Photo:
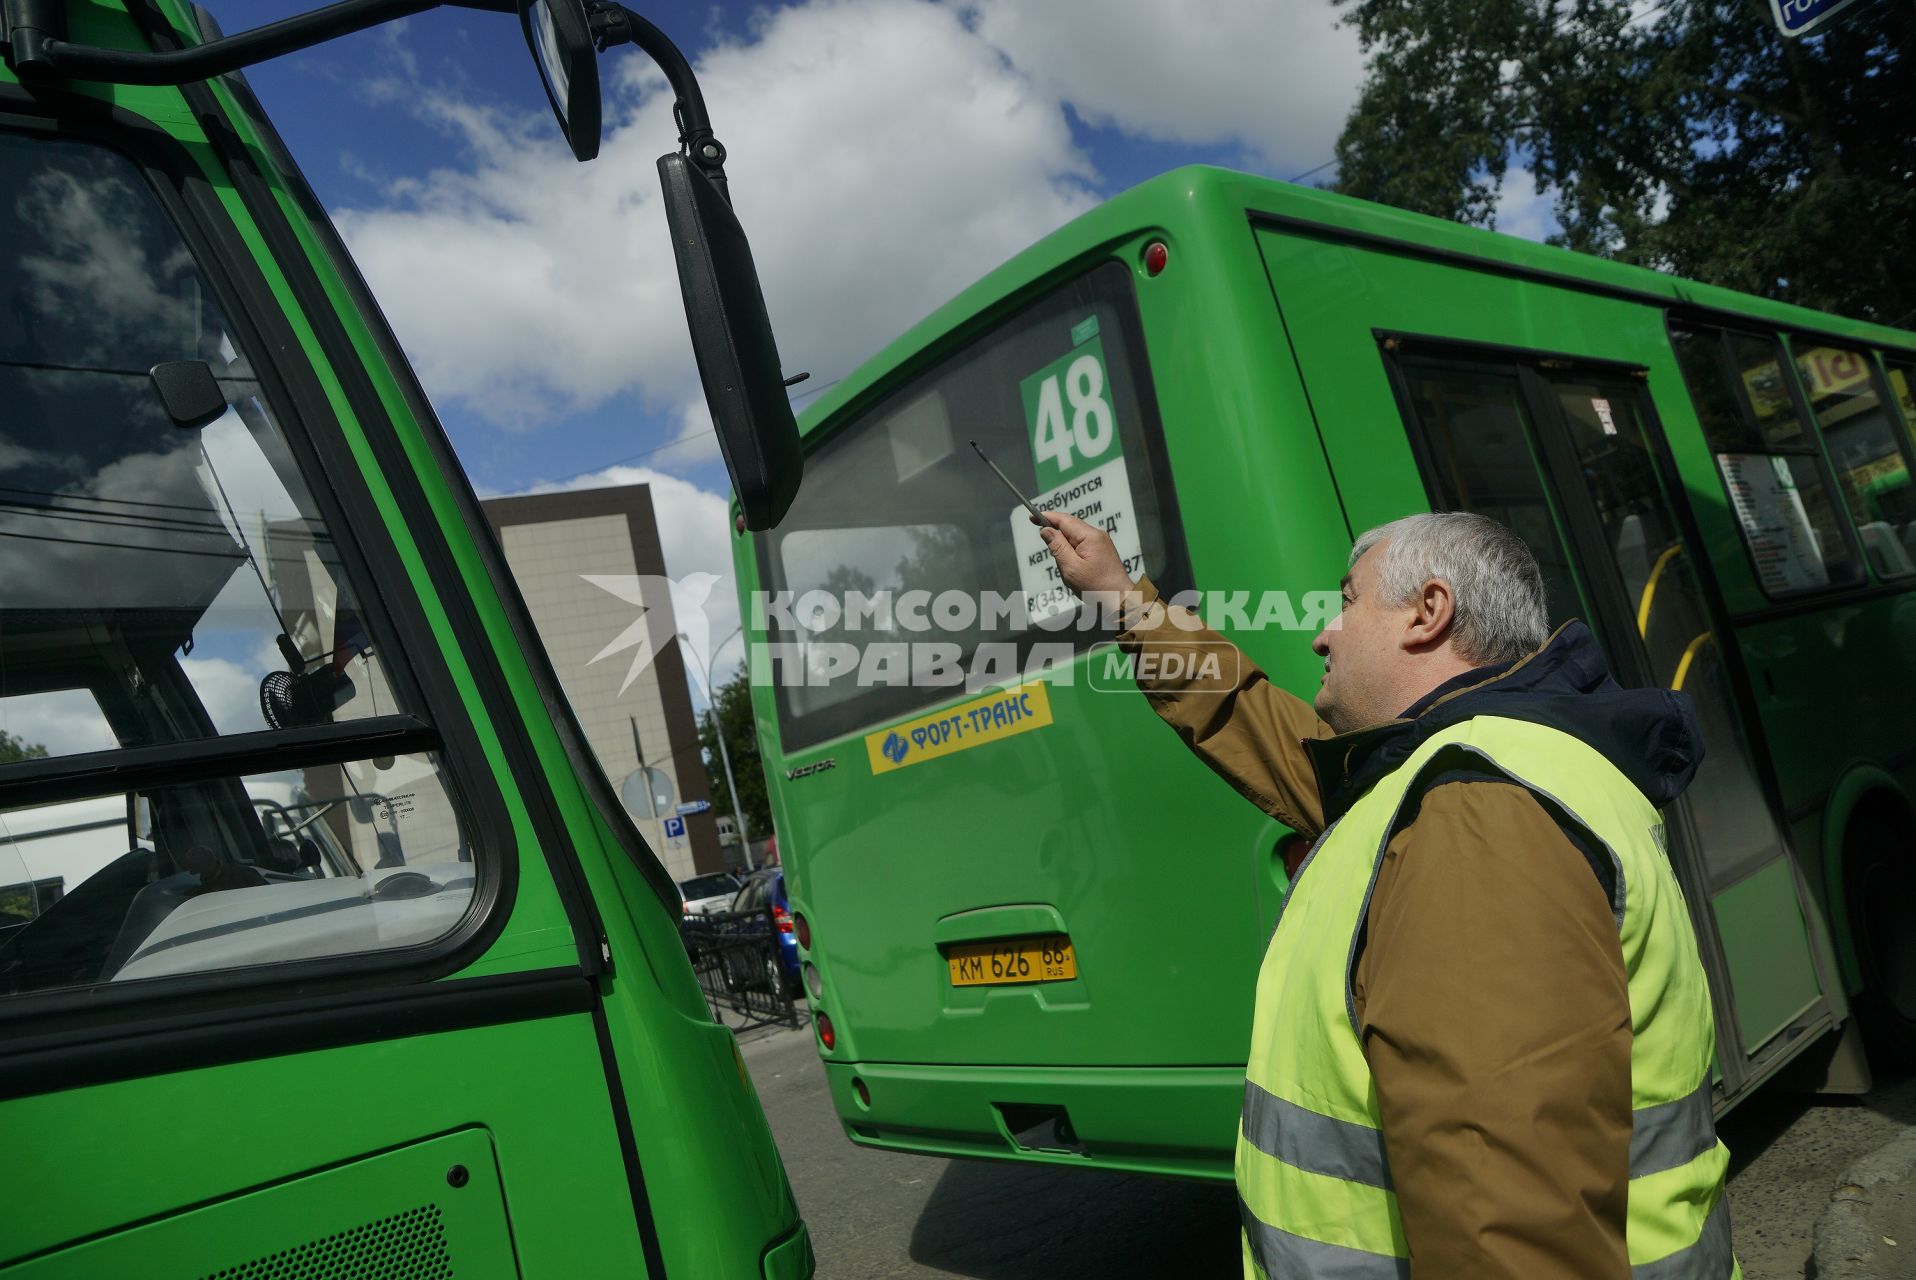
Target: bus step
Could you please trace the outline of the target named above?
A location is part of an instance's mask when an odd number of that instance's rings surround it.
[[[1014,1145],[1026,1151],[1083,1156],[1086,1152],[1085,1145],[1078,1140],[1065,1108],[1059,1105],[994,1103],[1004,1130]]]

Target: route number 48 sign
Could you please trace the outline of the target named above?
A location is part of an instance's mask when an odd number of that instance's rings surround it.
[[[1074,347],[1070,353],[1021,381],[1020,385],[1039,490],[1051,490],[1072,477],[1097,467],[1112,452],[1117,436],[1115,416],[1109,392],[1101,340],[1094,337]]]

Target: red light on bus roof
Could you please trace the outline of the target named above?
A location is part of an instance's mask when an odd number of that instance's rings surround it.
[[[835,1031],[831,1020],[827,1014],[820,1012],[815,1015],[815,1021],[818,1037],[825,1050],[830,1051],[834,1049],[836,1040]]]
[[[811,949],[811,933],[808,920],[801,911],[794,916],[796,938],[799,945],[807,950]]]
[[[1148,275],[1154,277],[1160,274],[1168,264],[1168,247],[1163,241],[1154,241],[1146,246],[1143,255],[1143,261]]]

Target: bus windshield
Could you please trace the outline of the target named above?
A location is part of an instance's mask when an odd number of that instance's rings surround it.
[[[806,484],[782,525],[758,538],[759,562],[784,746],[791,749],[839,735],[966,689],[994,683],[1080,651],[1099,636],[1059,581],[1030,517],[970,447],[971,440],[1042,510],[1060,510],[1095,521],[1112,533],[1132,570],[1161,574],[1176,545],[1167,475],[1128,272],[1112,263],[1059,288],[858,413],[807,456]]]
[[[340,730],[329,759],[265,772],[247,762],[200,763],[133,792],[0,808],[0,991],[14,993],[430,942],[458,924],[473,898],[474,866],[434,755],[351,748],[351,727],[412,711],[372,642],[380,623],[355,589],[343,551],[236,331],[167,209],[129,158],[91,142],[0,133],[0,242],[7,246],[0,284],[0,399],[8,408],[0,433],[0,770],[28,768],[19,759],[109,756],[90,776],[109,778],[112,758],[211,746],[236,734],[269,751],[286,731]],[[175,361],[202,361],[225,399],[226,411],[205,426],[180,425],[168,414],[148,370]]]
[[[293,716],[312,721],[401,711],[374,654],[340,554],[239,345],[177,232],[130,162],[102,147],[0,134],[0,185],[17,195],[0,209],[12,269],[0,274],[0,307],[22,321],[0,333],[0,399],[10,407],[0,434],[0,580],[5,582],[6,661],[0,668],[0,728],[58,755],[111,746],[143,746],[273,727],[283,702],[259,696],[262,679],[282,671],[302,701]],[[203,360],[218,380],[230,409],[204,429],[184,429],[171,423],[147,375],[154,364]],[[35,714],[64,695],[67,709],[81,691],[98,704],[98,714]]]

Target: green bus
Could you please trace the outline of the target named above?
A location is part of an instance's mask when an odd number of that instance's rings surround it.
[[[467,480],[376,304],[236,68],[431,4],[357,0],[229,37],[183,0],[7,0],[0,110],[0,1127],[0,1275],[12,1280],[382,1276],[806,1277],[811,1244],[733,1035],[713,1020],[678,938],[679,894],[591,756]],[[775,520],[797,485],[798,442],[742,232],[727,211],[719,147],[682,57],[636,14],[602,2],[474,4],[521,21],[575,154],[597,148],[595,43],[635,42],[659,60],[680,96],[681,149],[659,161],[695,343],[738,489],[754,525]]]
[[[1858,1022],[1890,1053],[1909,1052],[1916,1016],[1916,508],[1909,485],[1916,337],[1328,194],[1204,167],[1160,176],[1086,214],[995,270],[844,380],[804,415],[807,485],[780,526],[734,539],[756,654],[754,704],[831,1097],[853,1143],[905,1151],[1229,1178],[1256,970],[1302,842],[1213,777],[1152,714],[1109,634],[1062,594],[1021,507],[967,446],[970,440],[1038,505],[1092,518],[1170,597],[1184,592],[1275,681],[1309,699],[1322,673],[1308,641],[1329,617],[1354,533],[1420,509],[1471,509],[1515,528],[1543,563],[1554,620],[1588,619],[1623,683],[1681,688],[1696,700],[1708,756],[1669,825],[1716,998],[1719,1106],[1729,1107],[1806,1050],[1824,1088],[1866,1079]]]

